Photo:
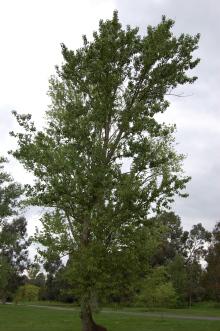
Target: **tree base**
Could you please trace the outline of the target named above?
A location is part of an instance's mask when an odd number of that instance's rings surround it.
[[[93,321],[92,313],[90,307],[89,308],[85,310],[82,312],[81,313],[82,327],[82,331],[106,331],[108,330],[104,327],[95,323],[94,319]]]
[[[92,330],[90,331],[107,331],[107,329],[105,327],[98,325],[94,323],[92,327]]]
[[[88,325],[87,323],[86,326],[83,322],[84,325],[83,326],[83,331],[106,331],[108,330],[104,327],[95,323],[93,320],[92,323]]]

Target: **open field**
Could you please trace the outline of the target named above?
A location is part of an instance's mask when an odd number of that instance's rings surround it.
[[[16,306],[14,305],[0,305],[0,331],[81,331],[80,325],[80,321],[78,312],[71,309],[65,309],[61,310],[57,309],[49,309],[42,307]],[[117,312],[117,313],[109,311],[108,312],[99,314],[96,316],[96,320],[107,327],[109,331],[183,331],[187,330],[200,331],[220,331],[220,321],[201,320],[188,320],[167,318],[161,315],[160,317],[151,317],[141,314],[137,316],[132,311],[130,316],[129,313]],[[210,316],[209,311],[202,315]]]

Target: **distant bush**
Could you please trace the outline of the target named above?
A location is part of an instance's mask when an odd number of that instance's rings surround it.
[[[14,300],[16,303],[19,302],[32,301],[36,301],[39,299],[39,295],[40,289],[38,286],[29,284],[25,284],[27,285],[21,286],[19,287],[16,293]]]
[[[165,269],[161,267],[154,270],[150,276],[143,281],[142,288],[138,296],[137,300],[142,306],[151,307],[172,307],[176,306],[177,300],[177,295],[175,290],[171,282],[167,280]]]
[[[139,301],[145,306],[150,307],[172,307],[176,306],[177,300],[177,296],[174,288],[173,287],[172,283],[168,282],[167,283],[161,284],[154,288],[150,287],[149,288],[145,287],[145,289],[141,294],[139,297]]]

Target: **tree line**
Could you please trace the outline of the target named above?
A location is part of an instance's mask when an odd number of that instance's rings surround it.
[[[212,232],[207,231],[200,223],[193,225],[190,231],[183,231],[180,217],[170,210],[150,218],[145,226],[145,234],[142,238],[142,264],[139,270],[134,273],[132,269],[137,267],[126,264],[124,269],[121,268],[113,287],[108,290],[102,298],[103,303],[109,305],[133,305],[149,307],[166,307],[189,306],[196,302],[207,300],[212,300],[220,302],[220,222],[217,222]],[[34,239],[28,238],[27,229],[27,223],[24,217],[19,215],[22,211],[21,206],[23,190],[21,186],[13,181],[12,177],[4,170],[5,159],[1,158],[0,185],[0,215],[1,219],[0,236],[0,297],[2,302],[11,301],[26,301],[41,300],[66,302],[80,304],[80,298],[77,280],[73,276],[75,267],[75,261],[70,255],[65,262],[60,255],[50,249],[52,247],[44,247],[41,263],[29,260],[28,249]],[[93,303],[98,309],[99,304],[98,299],[94,292]]]

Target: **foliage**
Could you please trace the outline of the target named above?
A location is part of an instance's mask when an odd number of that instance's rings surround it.
[[[207,253],[207,247],[210,242],[211,238],[211,233],[203,227],[201,223],[197,223],[199,224],[194,225],[190,231],[186,235],[186,239],[184,244],[185,256],[185,267],[187,276],[186,289],[186,298],[187,296],[189,306],[191,307],[193,301],[197,301],[201,300],[204,296],[204,289],[201,283],[202,278],[202,274],[201,259],[204,259]]]
[[[26,226],[26,221],[24,217],[17,217],[21,200],[21,196],[23,191],[20,185],[14,182],[10,175],[5,172],[3,164],[6,160],[2,158],[0,160],[0,296],[2,301],[6,301],[7,298],[12,296],[18,286],[23,282],[23,278],[22,274],[28,263],[28,253],[27,249],[29,245],[29,240],[27,239]]]
[[[31,263],[28,268],[28,277],[31,282],[33,282],[36,278],[38,274],[40,271],[40,264],[39,264],[35,262],[33,263]]]
[[[33,282],[33,284],[41,288],[45,286],[46,281],[44,273],[40,272],[40,274],[39,272]]]
[[[196,261],[195,261],[188,263],[186,266],[187,279],[187,283],[186,292],[189,306],[191,306],[193,302],[203,301],[201,300],[204,298],[205,292],[204,288],[202,284],[202,269],[201,264]]]
[[[118,15],[115,11],[112,20],[100,21],[98,32],[94,32],[90,43],[84,35],[82,47],[75,52],[62,45],[63,65],[57,69],[57,75],[51,78],[49,92],[52,104],[46,114],[47,123],[43,131],[37,131],[31,120],[31,116],[14,114],[24,132],[11,134],[17,138],[19,148],[12,153],[25,167],[35,175],[35,184],[28,188],[29,204],[51,207],[42,219],[43,229],[38,236],[40,243],[63,255],[68,254],[74,259],[82,307],[82,317],[85,330],[93,329],[94,323],[91,319],[91,299],[95,292],[99,297],[116,281],[121,269],[129,271],[132,265],[132,272],[128,272],[126,281],[142,268],[143,247],[139,245],[150,214],[168,207],[175,195],[186,196],[183,191],[189,179],[182,173],[182,164],[183,156],[176,154],[173,135],[175,127],[158,122],[156,115],[163,112],[170,106],[167,98],[177,86],[193,82],[197,79],[188,75],[190,70],[198,64],[199,59],[193,59],[192,52],[197,49],[199,35],[193,36],[181,34],[178,38],[173,36],[171,29],[174,22],[163,17],[161,23],[154,27],[149,26],[145,36],[139,36],[138,29],[128,26],[124,31],[118,19]],[[112,271],[113,267],[118,271],[115,276]]]
[[[0,227],[2,222],[2,221],[11,216],[12,216],[16,215],[18,210],[17,208],[19,205],[19,199],[22,193],[22,189],[20,185],[14,182],[10,175],[4,170],[4,164],[8,161],[0,156]]]
[[[0,297],[3,303],[5,303],[6,299],[8,292],[7,294],[7,289],[9,284],[9,280],[11,275],[11,267],[7,260],[4,256],[0,256]]]
[[[38,286],[30,284],[27,284],[19,287],[15,296],[14,300],[16,303],[21,302],[26,302],[37,301],[39,298],[39,293],[40,289]]]
[[[170,210],[169,212],[164,212],[152,218],[152,222],[158,224],[161,228],[161,234],[158,247],[155,252],[152,258],[151,263],[152,266],[166,265],[167,264],[174,259],[177,254],[185,256],[185,251],[184,247],[188,236],[188,232],[183,231],[180,217]]]
[[[138,299],[139,302],[144,304],[147,307],[175,307],[177,300],[177,295],[174,288],[172,284],[168,279],[168,276],[164,267],[159,267],[154,269],[151,273],[143,282]]]
[[[26,221],[24,217],[19,217],[8,221],[4,220],[1,225],[0,236],[0,258],[4,266],[1,269],[1,276],[7,280],[4,287],[2,284],[1,290],[4,301],[7,297],[11,298],[13,293],[16,291],[17,287],[23,283],[24,279],[23,272],[27,267],[29,263],[28,254],[28,248],[30,243],[27,237],[26,226]]]
[[[210,241],[211,235],[202,225],[201,223],[194,225],[190,231],[185,231],[181,237],[179,242],[181,249],[176,251],[176,255],[172,261],[168,265],[167,269],[169,274],[170,274],[171,280],[179,296],[180,302],[184,303],[187,301],[189,306],[191,306],[193,302],[199,301],[204,298],[205,291],[202,282],[203,273],[201,265],[201,259],[204,259],[207,253],[207,248]]]
[[[194,225],[188,234],[187,239],[185,242],[185,249],[187,253],[187,262],[191,262],[197,261],[197,262],[202,258],[204,258],[207,252],[207,244],[210,243],[211,239],[211,233],[204,228],[201,223],[197,223],[199,224]]]
[[[60,298],[59,296],[61,284],[57,280],[57,274],[62,266],[62,262],[59,256],[60,255],[55,254],[49,250],[47,252],[46,260],[44,260],[44,264],[43,265],[46,272],[46,277],[45,286],[41,294],[41,297],[45,300],[59,300]]]
[[[177,294],[178,298],[178,303],[181,304],[185,303],[186,298],[187,294],[186,295],[187,285],[187,271],[185,265],[185,261],[182,255],[176,255],[173,260],[169,263],[166,269],[170,279]]]
[[[212,241],[210,246],[208,250],[208,253],[206,257],[207,266],[206,271],[204,275],[204,285],[206,289],[207,297],[208,298],[220,302],[220,222],[217,222],[214,229],[212,233]]]

